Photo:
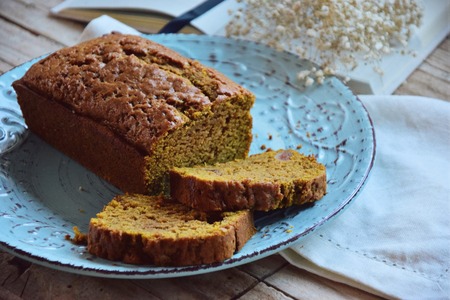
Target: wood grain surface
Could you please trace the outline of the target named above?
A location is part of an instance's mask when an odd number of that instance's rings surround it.
[[[292,266],[280,256],[276,254],[249,264],[234,268],[209,274],[170,279],[136,280],[110,279],[78,275],[51,269],[25,261],[0,250],[0,299],[258,299],[317,299],[318,294],[329,299],[378,299],[377,297],[351,287],[322,278]],[[80,23],[54,17],[49,15],[49,9],[62,0],[0,0],[0,74],[30,59],[56,50],[62,47],[75,44],[85,25]],[[442,99],[450,102],[450,61],[449,56],[450,40],[448,36],[395,92],[396,95],[415,95]]]

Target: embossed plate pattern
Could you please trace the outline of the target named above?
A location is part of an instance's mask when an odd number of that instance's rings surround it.
[[[172,48],[184,55],[216,68],[255,93],[257,99],[252,111],[254,119],[252,154],[268,149],[292,148],[307,154],[313,154],[327,167],[328,183],[328,193],[323,199],[311,206],[290,208],[270,213],[258,213],[255,220],[258,232],[243,248],[230,259],[218,264],[193,267],[169,267],[137,266],[108,261],[94,257],[85,251],[84,247],[76,246],[65,240],[65,236],[72,233],[72,227],[77,224],[83,232],[87,229],[89,220],[119,191],[48,145],[26,130],[11,83],[22,76],[37,59],[28,62],[0,76],[0,246],[7,251],[28,260],[65,271],[97,276],[123,278],[157,278],[183,276],[221,270],[256,260],[279,251],[302,239],[320,225],[343,210],[356,196],[365,183],[373,163],[375,151],[374,131],[369,117],[362,104],[343,83],[333,77],[327,78],[323,85],[302,86],[295,77],[299,71],[310,68],[310,63],[288,53],[275,51],[263,45],[216,37],[181,35],[154,35],[146,37]]]

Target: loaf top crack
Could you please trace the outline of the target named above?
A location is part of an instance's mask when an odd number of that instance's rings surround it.
[[[236,95],[249,93],[243,88],[217,72],[152,41],[137,36],[117,34],[112,34],[58,51],[32,66],[22,79],[22,83],[35,92],[61,104],[78,114],[92,119],[102,124],[145,153],[151,153],[152,147],[158,140],[173,130],[209,111],[213,102],[224,101]]]

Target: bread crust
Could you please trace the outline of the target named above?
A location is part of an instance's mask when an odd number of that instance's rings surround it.
[[[20,82],[14,82],[14,89],[22,96],[17,98],[24,117],[30,130],[49,144],[78,162],[82,162],[83,165],[94,173],[110,182],[118,188],[137,193],[148,193],[144,177],[145,155],[139,151],[105,126],[100,125],[92,119],[81,116],[59,103],[45,98],[31,90]]]

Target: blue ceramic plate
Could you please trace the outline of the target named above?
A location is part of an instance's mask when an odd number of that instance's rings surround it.
[[[33,262],[65,271],[96,276],[122,278],[159,278],[192,275],[220,270],[251,262],[280,251],[301,240],[315,229],[340,212],[356,197],[366,181],[374,160],[375,149],[374,130],[368,114],[360,101],[341,81],[333,77],[327,78],[323,84],[306,87],[297,80],[297,72],[311,67],[310,63],[286,52],[277,52],[263,45],[218,37],[186,35],[153,35],[146,37],[174,49],[184,55],[193,58],[222,72],[255,93],[257,99],[252,111],[254,119],[251,153],[261,152],[265,149],[292,148],[306,154],[313,154],[327,167],[328,193],[323,199],[309,207],[295,207],[268,213],[258,213],[255,220],[258,232],[243,248],[230,259],[218,264],[189,267],[169,267],[137,266],[104,260],[93,256],[86,252],[85,247],[74,245],[65,239],[65,235],[72,234],[72,227],[77,224],[83,232],[87,230],[89,219],[102,209],[120,191],[46,144],[26,129],[11,83],[22,76],[37,59],[28,62],[0,76],[0,202],[0,246],[6,251]]]

